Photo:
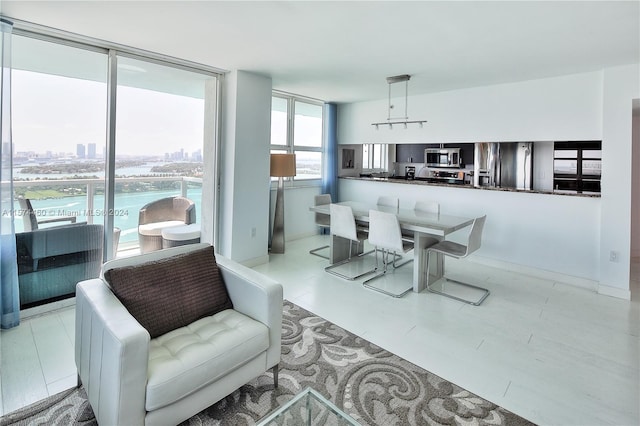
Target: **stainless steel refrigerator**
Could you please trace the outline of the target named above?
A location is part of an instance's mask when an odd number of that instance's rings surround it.
[[[532,189],[532,175],[533,169],[532,162],[533,142],[488,142],[486,143],[475,143],[474,152],[474,186],[483,186],[522,189]]]

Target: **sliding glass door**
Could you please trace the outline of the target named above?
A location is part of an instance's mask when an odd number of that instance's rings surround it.
[[[13,57],[13,174],[16,202],[22,208],[14,213],[19,253],[19,274],[23,308],[72,296],[79,280],[98,276],[102,262],[120,255],[138,253],[138,220],[140,209],[147,203],[162,198],[181,195],[196,203],[196,224],[206,218],[210,234],[206,241],[213,241],[215,165],[217,101],[217,74],[181,65],[94,46],[29,34],[14,36]],[[208,209],[202,211],[203,176]]]
[[[117,82],[116,133],[114,225],[121,230],[119,245],[121,250],[138,248],[138,221],[140,209],[146,204],[166,197],[181,196],[188,198],[196,204],[196,224],[201,220],[202,179],[204,173],[203,152],[206,82],[214,77],[208,75],[119,55],[117,59]]]
[[[73,296],[78,281],[98,276],[103,259],[104,216],[96,213],[94,194],[104,187],[105,169],[104,151],[106,146],[107,58],[104,52],[64,45],[22,36],[14,36],[13,43],[12,101],[13,155],[13,182],[17,209],[14,213],[21,307],[28,307]]]

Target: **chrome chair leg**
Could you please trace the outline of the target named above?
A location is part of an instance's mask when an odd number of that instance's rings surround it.
[[[376,252],[375,256],[376,260],[376,271],[378,268],[378,263],[377,252],[382,251],[383,271],[368,279],[363,282],[364,287],[387,295],[392,297],[399,298],[403,296],[409,292],[413,289],[413,283],[409,288],[398,293],[393,293],[377,287],[373,286],[369,283],[374,280],[381,277],[387,273],[389,264],[388,258],[389,252],[388,250],[380,250],[376,248]],[[395,270],[398,267],[402,266],[412,261],[412,258],[401,264],[396,266],[397,257],[403,257],[394,252],[393,253],[394,258],[391,264]]]
[[[411,258],[409,258],[405,261],[399,264],[395,263],[400,259],[402,259],[402,256],[394,252],[394,259],[392,263],[393,269],[398,268],[407,264],[413,261],[413,259]]]
[[[376,269],[366,271],[362,273],[355,276],[351,276],[345,275],[333,270],[334,269],[340,266],[352,262],[352,245],[353,241],[349,240],[349,254],[348,258],[340,262],[335,263],[329,266],[325,267],[325,271],[331,274],[347,280],[353,281],[365,275],[375,272]],[[372,251],[360,253],[355,257],[362,257],[372,253],[376,250],[372,250]]]
[[[430,260],[431,250],[427,249],[427,253],[426,260],[427,264],[426,273],[426,287],[427,291],[460,301],[467,304],[478,306],[490,295],[490,291],[488,289],[477,286],[459,281],[447,278],[443,276],[443,279],[450,282],[456,283],[456,284],[483,291],[484,292],[481,298],[477,301],[472,301],[465,299],[431,288],[429,280],[430,276]]]

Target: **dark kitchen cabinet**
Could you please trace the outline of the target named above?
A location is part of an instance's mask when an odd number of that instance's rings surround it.
[[[421,163],[425,162],[424,155],[424,150],[427,148],[440,148],[441,145],[447,148],[461,148],[461,155],[463,164],[468,165],[473,165],[474,159],[474,143],[446,143],[444,144],[396,144],[396,161],[401,162],[410,162],[407,160],[412,159],[412,162]]]

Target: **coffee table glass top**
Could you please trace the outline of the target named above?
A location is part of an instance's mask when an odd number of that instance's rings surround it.
[[[340,426],[359,425],[359,424],[316,391],[310,388],[306,388],[291,400],[271,414],[259,422],[258,426],[274,426],[276,425],[303,426],[319,425]]]

